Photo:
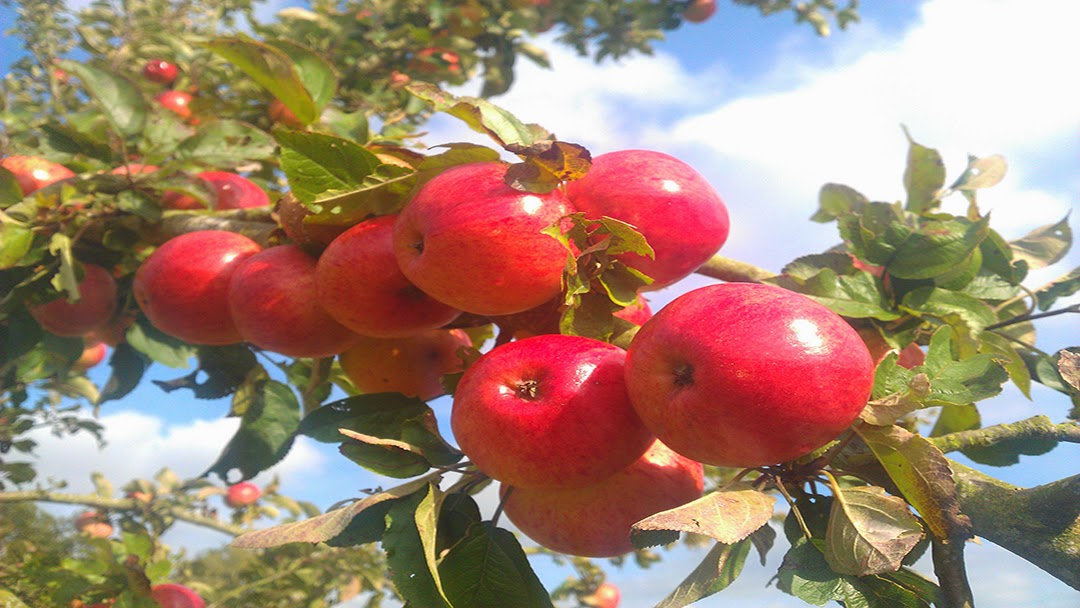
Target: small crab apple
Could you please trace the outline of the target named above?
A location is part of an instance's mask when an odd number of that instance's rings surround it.
[[[567,253],[562,244],[541,231],[572,211],[571,206],[558,188],[544,195],[514,190],[503,181],[508,166],[500,162],[482,162],[461,165],[444,171],[424,184],[401,212],[394,227],[394,247],[397,260],[404,275],[421,290],[454,308],[482,315],[510,314],[538,306],[560,293]]]
[[[178,584],[169,583],[154,585],[151,589],[151,597],[163,608],[205,608],[205,602],[199,595],[189,588]]]
[[[155,327],[168,334],[193,344],[220,345],[238,343],[243,339],[231,317],[228,297],[230,280],[234,272],[246,259],[262,249],[257,243],[246,236],[226,231],[207,230],[188,233],[172,238],[157,248],[137,270],[133,285],[134,296],[140,308]]]
[[[396,214],[371,219],[353,226],[330,243],[319,258],[316,274],[316,285],[319,303],[338,321],[355,332],[367,336],[386,338],[414,335],[444,326],[459,316],[461,312],[423,292],[406,278],[397,265],[394,249],[393,234]]]
[[[251,505],[258,501],[261,497],[262,493],[259,487],[255,483],[245,481],[230,486],[227,490],[224,499],[225,503],[230,507],[236,509]]]
[[[75,371],[85,371],[101,363],[104,359],[107,353],[107,345],[103,342],[95,341],[93,342],[87,342],[82,353],[78,359],[73,363],[72,368]]]
[[[643,325],[629,346],[626,367],[627,384],[633,405],[647,426],[670,448],[702,463],[734,467],[754,467],[794,460],[831,441],[852,423],[866,404],[874,379],[874,363],[860,336],[843,318],[808,297],[770,285],[729,283],[695,289],[675,299]]]
[[[589,557],[611,557],[631,552],[634,548],[630,541],[631,526],[638,521],[662,511],[674,508],[700,498],[703,490],[703,466],[671,450],[659,441],[655,441],[643,455],[630,465],[597,483],[582,488],[564,489],[515,487],[508,493],[508,484],[503,483],[500,490],[504,498],[504,513],[527,536],[546,548],[568,554]]]
[[[116,310],[118,299],[117,284],[108,270],[95,264],[83,264],[84,276],[78,285],[80,298],[76,301],[70,301],[64,296],[30,308],[29,312],[43,328],[56,335],[73,337],[85,335],[108,321]]]
[[[97,511],[85,511],[76,517],[75,522],[76,529],[81,533],[94,538],[107,538],[112,535],[114,529],[112,525],[104,514]]]
[[[726,241],[729,231],[729,216],[724,202],[702,175],[685,163],[667,154],[645,150],[623,150],[599,155],[593,159],[591,167],[584,177],[566,184],[566,193],[572,205],[592,219],[608,216],[631,224],[644,236],[655,252],[655,260],[631,252],[623,254],[618,259],[654,279],[646,290],[655,290],[672,284],[693,272],[715,254]]]
[[[336,321],[313,296],[316,280],[316,260],[295,245],[284,245],[266,249],[247,258],[233,272],[230,281],[228,297],[231,317],[243,340],[264,349],[292,357],[329,357],[342,352],[355,343],[358,336]]]
[[[595,592],[584,599],[585,604],[593,608],[618,608],[621,598],[621,590],[614,584],[609,582],[605,582],[598,586]]]
[[[152,173],[158,170],[160,168],[155,165],[145,165],[137,163],[131,163],[117,167],[109,171],[110,174],[129,176],[143,175]]]
[[[192,100],[192,96],[185,92],[173,90],[167,90],[155,96],[155,100],[163,107],[173,112],[182,118],[187,119],[191,117],[192,113],[190,106]]]
[[[709,19],[716,12],[717,8],[716,0],[691,0],[684,10],[683,17],[686,21],[693,23],[701,23]]]
[[[75,173],[62,165],[52,162],[40,157],[15,155],[0,159],[0,165],[13,174],[24,196],[28,196],[37,190],[67,178],[75,177]]]
[[[165,85],[171,85],[176,79],[179,72],[178,67],[174,64],[164,60],[156,59],[148,62],[143,69],[143,76],[147,79],[153,82]]]
[[[398,392],[410,397],[417,397],[426,401],[445,394],[446,390],[441,381],[442,376],[461,371],[464,363],[458,353],[460,348],[472,346],[468,334],[459,329],[448,330],[436,329],[408,337],[394,338],[378,338],[362,336],[354,346],[339,355],[339,360],[342,370],[358,390],[365,393]]]
[[[623,374],[625,351],[613,345],[586,337],[548,334],[500,345],[488,352],[466,370],[455,392],[450,424],[459,445],[477,468],[492,478],[515,486],[532,488],[581,487],[598,482],[634,462],[655,439],[640,421],[629,403]]]

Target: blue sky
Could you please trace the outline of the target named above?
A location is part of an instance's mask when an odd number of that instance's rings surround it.
[[[523,119],[539,123],[597,153],[624,148],[651,148],[674,154],[699,169],[721,193],[732,215],[732,235],[722,253],[777,271],[793,257],[825,249],[839,241],[834,227],[810,223],[820,185],[827,182],[847,183],[876,200],[899,200],[906,143],[899,125],[906,125],[917,142],[940,149],[951,178],[963,169],[968,155],[1004,154],[1011,165],[1006,180],[979,198],[1008,239],[1062,218],[1080,201],[1080,77],[1054,67],[1080,56],[1080,42],[1074,31],[1080,8],[1073,0],[911,0],[863,2],[863,23],[823,40],[785,15],[762,20],[754,11],[723,3],[712,21],[678,30],[656,46],[656,55],[597,66],[542,38],[536,42],[550,49],[555,70],[546,71],[523,64],[513,91],[496,100]],[[204,470],[236,425],[222,417],[229,407],[226,402],[198,402],[145,385],[125,400],[102,408],[111,446],[102,452],[81,437],[58,442],[42,435],[40,470],[72,480],[73,489],[89,489],[88,472],[101,469],[117,482],[151,476],[166,463],[188,476]],[[1024,561],[986,542],[969,546],[969,572],[980,606],[1075,606],[1076,592]],[[368,487],[392,483],[362,471],[324,446],[302,441],[278,470],[284,492],[325,506]],[[679,549],[664,564],[645,573],[632,566],[609,571],[624,591],[625,608],[650,607],[695,567],[703,553]],[[740,581],[701,606],[802,606],[801,602],[765,586],[784,551],[779,545],[771,553],[768,568],[749,561]],[[981,406],[985,425],[1042,414],[1061,421],[1070,407],[1066,398],[1038,389],[1032,403],[1013,390]],[[1076,473],[1080,447],[1070,443],[1041,458],[1027,458],[1018,466],[988,472],[1022,486],[1036,485]],[[1039,323],[1040,338],[1048,351],[1080,343],[1076,317],[1061,316]],[[438,120],[424,141],[431,144],[475,138],[450,120]],[[173,535],[172,542],[198,548],[223,542],[219,534],[187,529]],[[1065,262],[1034,274],[1029,283],[1036,287],[1080,263],[1080,253],[1074,251]],[[691,279],[655,295],[654,309],[706,279]],[[554,587],[567,573],[537,561],[544,582]],[[0,41],[0,69],[19,51],[14,40]],[[449,403],[444,399],[432,403],[445,429]],[[157,367],[149,375],[163,380],[184,372]],[[0,9],[0,29],[11,26],[11,9]]]

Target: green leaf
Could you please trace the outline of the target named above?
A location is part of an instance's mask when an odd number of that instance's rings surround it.
[[[1070,296],[1080,291],[1080,266],[1046,285],[1035,292],[1037,299],[1039,311],[1048,311],[1058,299]]]
[[[884,489],[873,485],[839,489],[834,495],[825,543],[824,555],[832,570],[839,573],[860,576],[896,571],[901,567],[903,559],[919,541],[923,531],[902,499],[887,495]]]
[[[452,547],[439,564],[438,569],[448,601],[457,608],[549,608],[553,606],[549,595],[542,583],[533,571],[525,554],[513,533],[494,526],[490,521],[470,526],[464,538]]]
[[[964,293],[933,287],[920,287],[906,294],[899,307],[915,316],[937,318],[947,323],[957,330],[962,330],[965,335],[979,335],[988,326],[998,322],[997,315],[985,302]]]
[[[824,223],[830,222],[842,217],[861,214],[864,207],[869,204],[868,199],[860,193],[845,185],[831,183],[823,186],[819,193],[819,209],[810,219],[815,222]]]
[[[332,65],[316,53],[309,49],[287,40],[281,39],[272,39],[265,42],[270,45],[285,53],[292,61],[300,79],[312,99],[316,109],[316,113],[320,112],[332,99],[337,89],[338,80]],[[297,112],[286,103],[293,112]]]
[[[298,200],[305,203],[311,203],[321,198],[326,198],[332,193],[343,193],[359,190],[369,185],[364,182],[382,163],[375,155],[356,143],[327,134],[280,130],[274,131],[274,136],[281,147],[281,165],[288,178],[291,190]]]
[[[1030,269],[1042,268],[1053,264],[1061,260],[1069,250],[1072,242],[1072,233],[1068,222],[1069,214],[1056,224],[1049,224],[1035,229],[1020,239],[1011,242],[1014,258],[1025,261]]]
[[[943,275],[961,264],[982,242],[987,236],[989,230],[988,217],[976,222],[958,219],[927,221],[898,244],[893,257],[886,266],[887,272],[896,278],[913,279],[927,279]]]
[[[551,139],[550,134],[535,125],[526,125],[507,111],[483,99],[471,97],[457,97],[442,90],[431,84],[422,83],[410,85],[406,89],[413,95],[431,104],[435,111],[447,113],[461,120],[474,131],[488,135],[504,148],[515,144],[527,147],[540,140]]]
[[[109,361],[112,372],[110,377],[102,389],[99,399],[98,404],[120,399],[128,394],[138,386],[151,361],[146,355],[136,350],[126,342],[120,342],[114,349]]]
[[[421,400],[396,393],[380,393],[354,396],[322,407],[305,417],[298,429],[299,433],[323,442],[342,443],[340,450],[349,459],[380,474],[402,478],[424,473],[433,466],[447,466],[460,461],[462,454],[446,442],[439,433],[434,412]]]
[[[245,36],[227,38],[220,38],[207,42],[204,46],[216,54],[231,62],[288,107],[303,124],[309,124],[318,118],[318,109],[312,96],[307,89],[300,75],[300,71],[290,56],[280,49],[265,43],[259,42]]]
[[[190,358],[195,355],[195,349],[186,343],[162,332],[152,325],[144,316],[140,315],[136,322],[127,332],[125,337],[127,342],[135,349],[145,354],[152,360],[174,368],[183,368],[188,366]]]
[[[387,514],[387,527],[383,535],[382,542],[391,581],[408,605],[430,608],[451,608],[441,586],[430,550],[435,546],[435,526],[438,488],[429,484],[426,491],[418,491],[394,503]]]
[[[198,368],[189,374],[170,381],[152,380],[154,384],[168,392],[180,389],[190,389],[196,399],[216,399],[235,394],[234,402],[245,393],[237,392],[247,384],[251,384],[266,378],[265,371],[258,364],[252,351],[242,344],[222,346],[199,346],[196,350],[198,361]]]
[[[939,202],[938,194],[944,186],[945,176],[945,168],[941,156],[937,150],[925,147],[915,142],[904,126],[904,133],[908,140],[909,144],[906,167],[903,180],[907,195],[906,210],[918,214],[922,214],[932,210],[938,206]]]
[[[48,250],[59,259],[60,265],[58,273],[53,276],[51,283],[53,287],[71,302],[77,302],[80,297],[78,285],[80,280],[76,272],[71,239],[63,233],[54,233],[49,241]]]
[[[898,319],[901,315],[893,310],[888,297],[884,292],[881,283],[871,274],[863,272],[839,275],[831,267],[824,267],[804,279],[792,274],[783,274],[764,281],[808,296],[840,315],[853,318],[873,318],[885,321]],[[814,271],[804,262],[791,268],[799,275],[806,275]]]
[[[242,416],[240,427],[214,463],[201,477],[213,473],[223,480],[228,480],[228,473],[234,469],[239,469],[243,480],[249,479],[280,461],[288,452],[291,447],[299,421],[299,403],[290,386],[268,379],[258,386],[252,402]]]
[[[129,213],[149,222],[156,223],[162,218],[162,209],[159,202],[142,191],[136,190],[124,190],[116,195],[116,199],[117,209]]]
[[[885,396],[871,400],[860,414],[860,418],[872,425],[888,426],[909,413],[925,407],[925,399],[930,394],[931,382],[925,373],[910,375],[905,388],[892,392],[888,392]],[[875,394],[889,390],[881,384],[892,385],[893,379],[882,379],[889,371],[899,372],[904,369],[896,364],[896,354],[890,353],[887,360],[881,363],[875,376]],[[906,372],[903,377],[908,377]]]
[[[930,380],[931,390],[925,401],[926,406],[943,405],[965,405],[995,396],[1001,392],[1001,386],[1008,378],[1007,372],[992,356],[984,354],[970,356],[962,360],[955,360],[952,354],[951,339],[953,332],[949,326],[941,326],[932,336],[924,365],[913,370],[914,373],[926,373]]]
[[[148,107],[139,87],[125,77],[88,65],[69,60],[57,61],[57,66],[78,78],[92,98],[97,102],[114,131],[121,136],[129,136],[141,133],[145,125],[148,112]]]
[[[368,524],[373,523],[378,532],[377,536],[349,545],[380,540],[385,524],[385,516],[389,508],[398,500],[421,492],[426,494],[430,479],[425,478],[406,483],[386,491],[374,494],[347,506],[301,521],[293,522],[249,532],[237,537],[231,542],[230,546],[247,549],[267,548],[297,542],[311,543],[328,542],[336,546],[348,546],[344,544],[334,544],[334,540],[348,533],[348,529],[360,518]]]
[[[983,255],[983,270],[998,275],[1011,284],[1018,285],[1025,277],[1028,271],[1027,261],[1019,260],[1014,260],[1014,253],[1009,243],[996,231],[990,230],[986,238],[980,245]]]
[[[752,544],[748,538],[733,544],[717,543],[690,575],[679,584],[656,608],[681,608],[714,594],[728,587],[740,574]]]
[[[753,532],[767,523],[773,514],[775,498],[756,489],[748,483],[737,483],[712,492],[701,498],[681,506],[652,515],[634,524],[631,529],[631,542],[639,548],[672,542],[678,538],[678,532],[687,532],[707,536],[723,544],[734,544],[746,538]]]
[[[23,195],[22,190],[13,174],[9,170],[4,167],[0,166],[0,209],[6,208],[19,202],[23,199]],[[8,223],[6,216],[4,219],[4,226]]]
[[[247,123],[235,120],[222,119],[209,121],[201,125],[194,135],[182,141],[177,148],[176,155],[178,159],[201,162],[218,167],[236,167],[254,160],[261,160],[269,158],[273,155],[275,148],[274,140],[266,132]]]
[[[13,221],[5,221],[4,217],[0,217],[0,270],[5,270],[17,266],[22,259],[30,250],[33,240],[33,234],[30,228],[20,223]]]
[[[952,471],[943,453],[926,439],[897,426],[885,427],[859,425],[854,428],[884,467],[889,476],[910,504],[917,509],[935,537],[947,539],[966,539],[972,536],[971,521],[961,513]]]
[[[599,221],[600,227],[593,235],[600,237],[607,235],[604,252],[612,256],[627,253],[632,253],[650,258],[655,260],[655,251],[648,243],[643,234],[630,224],[604,215]],[[586,220],[584,214],[580,214],[582,219],[595,224],[595,220]]]
[[[894,573],[861,577],[839,574],[832,572],[818,547],[804,539],[799,539],[787,553],[778,573],[778,588],[811,604],[821,606],[831,601],[836,601],[849,608],[930,608],[930,603],[922,595],[928,592],[925,582],[918,586],[911,580],[911,571],[905,571],[906,576],[899,576]]]
[[[4,608],[30,608],[10,591],[0,587],[0,606],[4,606]]]
[[[1023,358],[1010,340],[994,332],[985,332],[981,337],[980,351],[994,357],[1002,365],[1012,381],[1018,387],[1022,394],[1030,400],[1031,375]]]
[[[858,258],[871,264],[884,266],[891,261],[898,247],[908,239],[915,228],[909,224],[900,205],[874,202],[865,205],[859,214],[839,216],[839,230],[850,251]]]
[[[609,339],[615,330],[615,326],[611,301],[607,295],[587,290],[578,297],[577,302],[567,307],[560,319],[560,333],[588,337],[605,341]]]
[[[789,263],[782,269],[781,274],[789,276],[800,281],[806,281],[818,275],[823,269],[828,268],[838,275],[852,274],[854,267],[852,254],[841,252],[826,252],[826,253],[806,255],[798,258]]]

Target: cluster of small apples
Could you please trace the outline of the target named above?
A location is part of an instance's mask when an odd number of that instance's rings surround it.
[[[240,482],[230,486],[226,491],[224,498],[226,505],[234,509],[240,509],[255,504],[262,497],[262,491],[257,485],[251,482]]]
[[[142,71],[143,77],[148,81],[168,87],[173,85],[179,75],[179,69],[176,64],[162,59],[154,59],[147,62]],[[190,106],[193,97],[187,92],[170,88],[156,95],[154,100],[166,109],[186,120],[191,119],[192,113]]]

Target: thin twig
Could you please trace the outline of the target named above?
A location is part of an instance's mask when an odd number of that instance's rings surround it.
[[[1016,317],[987,326],[985,330],[993,330],[1016,324],[1055,316],[1068,313],[1080,313],[1080,303],[1059,309],[1042,313],[1020,315]]]

